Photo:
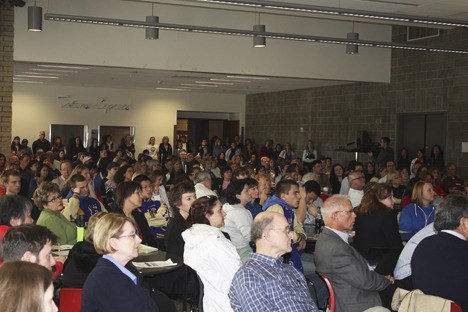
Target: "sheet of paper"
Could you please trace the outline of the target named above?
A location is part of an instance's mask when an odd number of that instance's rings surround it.
[[[136,268],[140,269],[151,268],[166,267],[175,266],[178,264],[171,261],[173,260],[169,259],[165,260],[167,261],[161,261],[141,262],[133,262],[133,264]]]

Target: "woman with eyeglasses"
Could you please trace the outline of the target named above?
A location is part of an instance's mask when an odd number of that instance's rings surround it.
[[[239,255],[230,240],[226,238],[220,228],[224,226],[224,217],[227,215],[223,212],[221,203],[216,196],[204,196],[194,201],[190,210],[190,215],[191,227],[183,232],[182,236],[185,242],[184,253],[184,263],[194,269],[202,280],[204,288],[203,307],[205,311],[217,311],[221,312],[232,311],[228,294],[232,279],[234,275],[240,267],[241,263]]]
[[[393,210],[394,200],[391,185],[384,183],[379,183],[367,191],[362,198],[361,205],[355,209],[356,216],[355,227],[354,248],[360,252],[367,260],[372,261],[370,251],[373,248],[386,248],[390,249],[401,250],[403,246],[399,233],[397,218],[397,213]],[[385,272],[390,275],[393,269],[392,268],[390,272]]]
[[[104,255],[98,261],[95,267],[86,280],[83,287],[81,312],[99,311],[101,312],[128,311],[153,312],[159,310],[155,301],[151,298],[150,291],[141,286],[141,280],[133,267],[126,266],[130,261],[138,256],[138,246],[141,240],[131,219],[121,214],[109,213],[98,220],[95,227],[93,236],[94,246],[98,254]]]
[[[34,193],[33,200],[36,206],[42,208],[42,211],[36,224],[47,227],[51,231],[58,237],[58,244],[60,245],[71,244],[72,245],[76,243],[76,225],[67,220],[67,219],[61,212],[64,208],[58,185],[52,182],[42,182]]]

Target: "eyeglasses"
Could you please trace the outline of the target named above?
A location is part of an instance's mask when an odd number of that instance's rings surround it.
[[[348,214],[349,215],[353,214],[354,212],[354,211],[352,208],[351,210],[343,211],[334,211],[337,213],[343,212]]]
[[[54,197],[47,201],[48,203],[57,201],[58,200],[62,200],[62,197],[60,196],[56,196],[58,197]]]
[[[127,235],[123,235],[116,237],[118,239],[126,237],[130,237],[134,239],[137,237],[137,234],[135,233]]]
[[[366,179],[363,177],[358,177],[350,180],[352,181],[360,179]]]
[[[292,230],[291,231],[290,227],[285,228],[287,229],[275,228],[270,228],[270,230],[277,230],[282,232],[286,234],[289,234]]]

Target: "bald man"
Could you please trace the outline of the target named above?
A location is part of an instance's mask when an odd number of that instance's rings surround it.
[[[256,253],[252,253],[249,259],[239,270],[235,275],[232,282],[229,294],[231,305],[236,312],[251,311],[306,311],[310,312],[319,311],[310,294],[304,275],[294,267],[284,263],[282,255],[291,251],[291,241],[293,237],[293,233],[287,220],[281,213],[273,212],[262,212],[256,216],[252,224],[251,239],[256,243]]]
[[[46,152],[51,150],[51,146],[50,142],[46,139],[45,138],[45,133],[44,131],[40,131],[38,140],[34,141],[32,146],[32,150],[35,156],[38,150],[41,149],[44,151],[42,152]]]
[[[335,291],[336,295],[337,312],[360,312],[375,306],[381,306],[382,302],[378,291],[384,290],[393,282],[393,278],[389,276],[385,277],[375,272],[370,270],[366,260],[348,243],[348,236],[347,232],[353,229],[356,216],[354,213],[351,202],[346,195],[335,195],[326,200],[321,210],[325,226],[323,231],[317,241],[314,255],[316,266],[318,272],[327,276],[331,281]]]

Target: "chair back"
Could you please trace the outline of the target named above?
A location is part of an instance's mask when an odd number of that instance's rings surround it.
[[[60,298],[59,311],[62,312],[80,312],[81,308],[82,290],[81,288],[62,288],[60,291]]]
[[[451,306],[450,312],[463,312],[463,311],[460,305],[457,304],[453,302],[452,301]]]
[[[336,310],[336,297],[333,286],[332,285],[330,280],[326,275],[319,273],[322,278],[324,281],[327,287],[329,294],[328,307],[328,311],[331,312],[335,312]]]

